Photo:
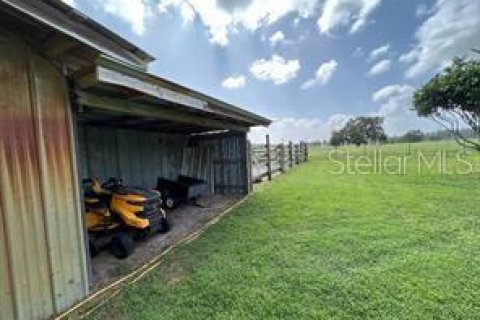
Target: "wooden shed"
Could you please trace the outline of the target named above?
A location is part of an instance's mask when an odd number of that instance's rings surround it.
[[[89,294],[89,274],[83,222],[81,179],[96,176],[102,178],[118,176],[135,185],[154,187],[157,176],[172,178],[181,173],[207,180],[210,194],[247,194],[250,188],[247,141],[249,127],[269,124],[270,120],[148,73],[147,68],[153,57],[58,0],[0,0],[0,146],[0,319],[44,319],[62,311]]]

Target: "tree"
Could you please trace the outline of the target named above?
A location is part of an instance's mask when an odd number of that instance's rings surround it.
[[[478,138],[480,135],[480,61],[474,60],[467,61],[463,59],[455,58],[451,66],[446,68],[442,73],[438,74],[414,94],[414,108],[421,117],[429,117],[449,131],[460,145],[480,151],[480,142],[468,137],[463,134],[462,123],[470,128]]]
[[[354,144],[358,146],[372,142],[381,142],[386,141],[386,135],[383,128],[383,123],[384,119],[380,117],[358,117],[348,121],[346,125],[341,130],[333,132],[330,143],[335,146],[343,144]]]
[[[341,145],[345,142],[345,138],[342,133],[343,132],[337,131],[333,131],[332,134],[330,141],[330,145],[337,147]]]
[[[413,143],[423,141],[425,137],[425,134],[420,130],[410,130],[401,137],[401,141]]]

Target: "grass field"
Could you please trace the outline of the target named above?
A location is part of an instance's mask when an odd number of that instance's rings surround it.
[[[273,181],[260,186],[257,191],[244,205],[227,216],[200,238],[172,255],[157,269],[139,283],[129,288],[90,317],[96,319],[282,319],[309,318],[313,319],[392,318],[425,319],[429,318],[464,319],[480,318],[480,172],[480,154],[464,154],[454,143],[423,143],[425,144],[384,146],[381,160],[377,148],[345,148],[329,156],[330,149],[312,149],[310,161]],[[441,167],[434,161],[438,150],[445,150]],[[405,166],[397,173],[397,158],[384,158],[390,156],[400,157]],[[376,170],[367,164],[377,154]],[[347,158],[351,167],[347,173]],[[379,166],[390,170],[378,170]]]

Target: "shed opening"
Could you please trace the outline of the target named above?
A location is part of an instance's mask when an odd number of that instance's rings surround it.
[[[127,83],[108,83],[97,80],[73,90],[76,95],[74,102],[79,180],[94,178],[104,181],[111,177],[121,178],[127,186],[155,189],[159,178],[175,181],[180,175],[206,181],[206,188],[202,189],[202,198],[195,203],[183,203],[181,207],[173,210],[167,210],[167,217],[173,226],[167,234],[157,234],[136,244],[136,252],[125,260],[119,261],[105,250],[90,260],[90,283],[96,288],[141,265],[158,254],[168,245],[195,231],[210,219],[219,214],[249,192],[250,182],[247,158],[247,136],[248,126],[240,116],[234,118],[208,110],[204,102],[187,94],[170,91],[162,91],[160,86],[148,87],[152,83],[131,80]],[[160,91],[163,95],[155,95],[154,90]],[[102,78],[96,72],[93,77]]]

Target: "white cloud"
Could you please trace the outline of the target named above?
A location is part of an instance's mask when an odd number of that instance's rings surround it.
[[[356,33],[363,27],[364,27],[373,11],[380,5],[381,0],[326,0],[323,6],[322,14],[321,15],[317,22],[319,29],[322,34],[330,34],[333,29],[343,26],[347,26],[350,27],[350,33]]]
[[[161,14],[165,14],[169,12],[170,7],[174,7],[178,9],[181,16],[184,22],[184,24],[188,24],[194,21],[196,14],[195,10],[189,2],[181,0],[160,0],[157,5],[158,12]]]
[[[419,76],[430,71],[435,71],[447,65],[455,56],[468,56],[473,55],[471,48],[480,47],[480,1],[476,0],[437,0],[433,12],[424,22],[415,33],[416,44],[411,50],[400,57],[400,61],[406,64],[407,68],[405,73],[406,77],[411,78]]]
[[[300,17],[296,17],[293,21],[293,25],[294,27],[298,27],[300,23],[301,20]]]
[[[412,110],[413,96],[415,88],[409,85],[399,84],[395,84],[386,86],[373,93],[372,97],[372,101],[379,104],[379,108],[377,112],[372,115],[385,117],[385,131],[390,136],[397,136],[403,134],[409,130],[414,129],[421,129],[424,131],[430,131],[442,129],[432,121],[428,119],[418,117],[415,111]]]
[[[258,79],[265,81],[271,81],[275,84],[278,85],[286,83],[292,79],[296,78],[297,74],[301,67],[299,60],[287,60],[280,56],[274,54],[270,60],[263,59],[255,61],[251,64],[250,68],[250,72]]]
[[[249,3],[243,12],[236,11],[235,20],[244,25],[249,30],[255,30],[264,25],[270,25],[277,21],[288,14],[293,13],[305,19],[313,14],[317,1],[318,0],[252,0],[243,2],[249,2]],[[231,0],[223,0],[229,2]]]
[[[370,62],[372,62],[383,56],[387,55],[389,53],[390,47],[390,43],[389,45],[388,43],[384,45],[377,48],[376,48],[370,52],[369,59]]]
[[[145,25],[146,19],[150,13],[149,8],[145,0],[96,0],[97,4],[107,13],[114,15],[131,25],[133,31],[139,35],[143,35],[145,31]]]
[[[278,143],[291,141],[295,142],[304,141],[319,141],[330,138],[332,130],[337,130],[344,126],[345,124],[352,116],[341,114],[335,114],[324,120],[317,118],[280,118],[273,121],[269,128],[260,127],[252,128],[248,138],[254,143],[265,143],[265,134],[269,134],[273,143]]]
[[[301,19],[311,18],[318,13],[319,8],[323,3],[323,9],[318,20],[319,28],[322,33],[328,33],[336,27],[348,25],[351,33],[357,32],[362,26],[366,24],[373,10],[380,4],[381,0],[234,0],[160,0],[156,1],[148,0],[94,0],[105,12],[115,15],[131,25],[133,30],[138,34],[144,34],[146,18],[153,13],[162,14],[175,10],[181,15],[185,23],[191,23],[197,16],[208,31],[210,42],[225,47],[229,42],[230,35],[242,28],[253,32],[264,26],[270,26],[287,15],[292,15],[297,25]],[[68,2],[75,0],[62,0]]]
[[[371,76],[373,76],[381,74],[386,72],[391,69],[390,68],[392,63],[391,60],[387,59],[386,59],[378,62],[372,66],[368,73]]]
[[[413,94],[415,90],[415,88],[409,85],[394,84],[392,85],[386,86],[373,93],[372,98],[373,101],[380,104],[380,108],[378,114],[384,117],[393,117],[407,114],[413,112],[411,111]]]
[[[160,0],[158,7],[160,13],[166,13],[172,8],[178,8],[186,4],[193,10],[185,15],[189,21],[194,20],[189,13],[192,12],[199,16],[202,23],[208,29],[209,39],[212,43],[222,46],[226,46],[229,42],[229,35],[242,27],[250,31],[255,31],[261,27],[271,25],[288,14],[294,14],[302,18],[310,17],[314,12],[319,0],[239,0],[235,1],[225,0]]]
[[[71,7],[75,7],[75,1],[73,0],[62,0],[63,2],[71,6]]]
[[[231,30],[233,26],[232,25],[234,21],[233,16],[226,11],[218,7],[215,0],[192,0],[188,2],[199,16],[203,24],[208,28],[210,36],[210,41],[215,44],[222,46],[227,45],[229,41],[228,39],[228,35]]]
[[[270,43],[272,47],[276,46],[279,43],[281,43],[285,41],[285,36],[282,31],[276,31],[269,39]]]
[[[431,14],[432,12],[430,8],[425,4],[419,4],[416,9],[415,16],[420,19],[425,17],[426,16]]]
[[[245,87],[246,83],[246,77],[243,75],[239,75],[235,76],[232,76],[225,79],[222,83],[222,87],[226,88],[231,90],[238,89]]]
[[[195,18],[196,14],[194,10],[191,6],[191,5],[187,3],[183,3],[180,7],[180,9],[181,15],[185,23],[191,23]]]
[[[308,89],[313,87],[317,85],[322,86],[328,83],[331,78],[335,72],[337,68],[338,64],[335,60],[331,60],[328,62],[324,63],[320,65],[316,72],[315,77],[306,81],[302,86],[302,89]]]

